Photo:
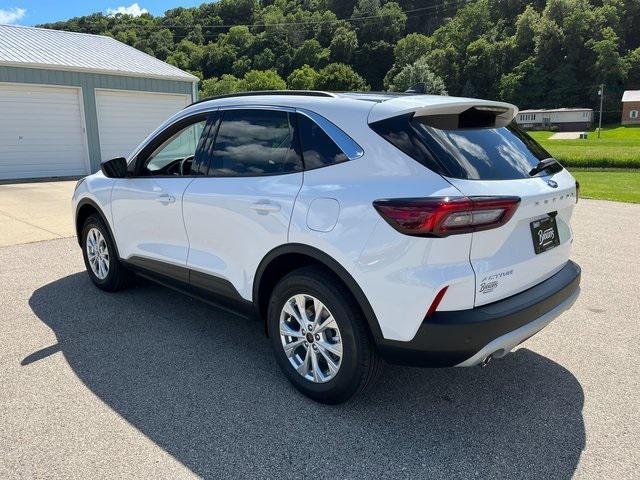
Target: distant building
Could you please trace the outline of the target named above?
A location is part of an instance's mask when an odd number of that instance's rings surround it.
[[[560,108],[556,109],[535,109],[523,110],[518,113],[516,117],[517,124],[526,129],[533,130],[546,130],[555,127],[560,131],[579,131],[591,129],[593,120],[593,110],[586,108]]]
[[[622,125],[640,125],[640,90],[629,90],[624,92],[622,99],[622,104],[623,106],[621,122]]]

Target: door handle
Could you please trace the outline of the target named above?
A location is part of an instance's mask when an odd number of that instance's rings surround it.
[[[273,212],[278,212],[281,210],[281,206],[277,203],[265,202],[256,202],[251,205],[250,208],[258,212],[266,212],[264,213]]]
[[[161,203],[166,204],[174,203],[176,199],[173,195],[166,194],[162,194],[157,196],[155,200]]]

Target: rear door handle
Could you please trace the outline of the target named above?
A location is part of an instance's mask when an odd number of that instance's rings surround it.
[[[277,203],[265,202],[256,202],[249,207],[255,211],[269,213],[267,212],[278,212],[281,210],[281,206]]]
[[[174,203],[176,200],[174,196],[173,195],[165,194],[161,194],[156,197],[156,201],[161,202],[159,203],[167,204]]]

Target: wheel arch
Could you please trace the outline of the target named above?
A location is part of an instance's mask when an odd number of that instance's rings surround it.
[[[108,221],[107,218],[99,205],[91,199],[87,198],[83,198],[78,203],[76,208],[75,221],[76,234],[78,242],[82,247],[82,229],[86,220],[90,215],[95,214],[99,216],[106,227],[114,245],[115,246],[117,258],[120,258],[114,234]]]
[[[266,330],[267,307],[271,292],[278,280],[291,271],[304,266],[317,265],[327,270],[338,277],[358,304],[366,319],[371,333],[376,343],[384,338],[376,316],[366,296],[358,284],[348,271],[336,260],[326,253],[314,247],[303,244],[292,243],[276,247],[267,254],[258,267],[253,284],[253,304],[256,315],[265,322],[265,333]]]

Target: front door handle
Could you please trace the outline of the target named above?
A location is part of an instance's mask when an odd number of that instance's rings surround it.
[[[265,202],[257,202],[252,204],[250,208],[258,212],[262,212],[266,213],[271,212],[278,212],[281,210],[281,206],[277,203]]]
[[[163,204],[167,204],[174,203],[176,200],[174,196],[173,195],[165,194],[161,194],[156,197],[156,201],[157,201]]]

